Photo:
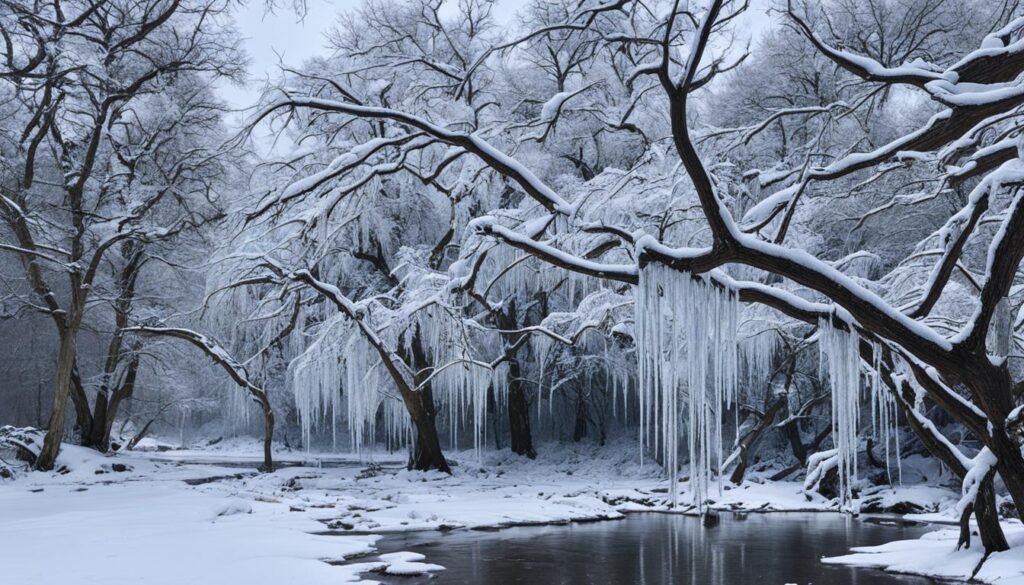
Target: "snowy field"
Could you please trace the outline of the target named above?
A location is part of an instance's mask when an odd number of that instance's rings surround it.
[[[23,473],[0,484],[0,566],[13,583],[65,583],[82,580],[99,583],[328,583],[370,581],[380,573],[413,574],[444,569],[413,553],[377,555],[374,546],[381,534],[403,531],[481,528],[618,519],[628,512],[667,510],[667,485],[656,465],[639,466],[633,449],[578,447],[527,462],[501,454],[488,454],[482,467],[472,452],[456,453],[454,474],[407,472],[396,456],[384,456],[369,464],[343,457],[283,453],[279,460],[297,465],[264,475],[238,465],[258,460],[255,444],[232,443],[215,450],[138,453],[108,457],[73,446],[65,446],[61,460],[65,473]],[[923,539],[858,550],[848,556],[825,561],[959,579],[969,578],[982,555],[977,548],[954,553],[956,530],[943,528]],[[715,496],[714,509],[760,511],[834,511],[821,496],[804,494],[798,482],[761,483],[755,478]],[[957,500],[949,489],[918,486],[880,490],[865,499],[887,507],[911,502],[927,512],[916,518],[947,523],[952,518],[942,513]],[[1024,583],[1024,556],[1017,547],[989,558],[977,578],[994,583]],[[1012,545],[1024,543],[1024,528],[1006,526]],[[61,551],[61,562],[51,561],[55,550]]]

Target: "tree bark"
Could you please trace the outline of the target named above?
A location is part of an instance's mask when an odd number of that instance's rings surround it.
[[[961,532],[957,548],[970,546],[971,537],[969,520],[972,512],[976,517],[982,542],[986,552],[993,552],[1005,550],[1009,547],[999,521],[994,489],[992,484],[994,477],[995,469],[984,478],[974,503],[965,509],[960,521]],[[958,456],[950,450],[950,446],[933,435],[929,429],[925,428],[909,409],[916,397],[914,392],[905,381],[899,389],[894,385],[888,377],[883,377],[889,389],[896,394],[897,402],[908,425],[928,451],[938,459],[962,481],[968,472]]]
[[[97,395],[95,400],[89,429],[80,429],[80,445],[94,448],[102,453],[108,450],[109,441],[108,430],[112,424],[112,421],[108,422],[107,417],[109,404],[106,392],[101,391]]]
[[[432,392],[429,386],[415,392],[402,392],[403,399],[416,431],[416,439],[408,468],[420,471],[436,470],[451,474],[451,470],[441,448],[436,426],[436,411],[433,403]]]
[[[451,470],[441,448],[436,425],[436,410],[432,393],[432,387],[428,380],[431,369],[422,346],[419,329],[417,325],[411,345],[411,366],[415,373],[414,380],[418,389],[409,388],[407,384],[399,384],[399,390],[416,431],[416,440],[408,468],[421,471],[438,470],[450,474]]]
[[[997,552],[1008,550],[1009,546],[999,522],[995,491],[993,486],[994,470],[985,477],[980,486],[974,507],[983,546],[986,553]]]
[[[91,442],[93,426],[93,416],[90,410],[89,402],[82,383],[78,367],[76,357],[71,376],[71,383],[69,388],[70,396],[76,415],[76,424],[79,434],[80,444],[87,447],[91,446]]]
[[[36,469],[46,471],[53,469],[60,449],[64,434],[66,405],[68,400],[72,374],[74,367],[76,352],[76,336],[75,331],[64,328],[61,333],[58,354],[57,374],[55,382],[55,392],[53,406],[49,420],[47,433],[39,456],[36,461]]]
[[[1000,552],[1010,549],[999,523],[998,512],[993,485],[995,470],[991,470],[982,481],[974,503],[967,506],[962,513],[960,520],[960,533],[956,549],[971,547],[971,539],[970,518],[973,513],[977,521],[982,545],[986,555],[995,552]]]
[[[775,400],[761,417],[757,425],[741,439],[738,446],[739,454],[737,465],[730,477],[730,482],[737,485],[742,483],[748,464],[749,457],[756,449],[757,444],[765,432],[771,428],[777,415],[789,403],[784,395]]]
[[[113,424],[117,417],[121,404],[132,397],[137,379],[140,357],[137,353],[140,347],[136,344],[132,357],[128,364],[124,379],[118,388],[114,390],[108,401],[103,391],[97,397],[95,412],[92,423],[93,435],[91,446],[102,452],[107,452],[110,447]]]
[[[989,447],[997,459],[997,471],[1018,510],[1024,510],[1024,456],[1018,443],[1011,435],[1007,427],[1007,419],[1014,407],[1013,398],[1013,384],[1005,362],[998,366],[991,364],[981,345],[977,353],[967,354],[971,356],[981,356],[976,359],[970,359],[962,354],[957,356],[956,364],[951,364],[959,370],[961,380],[967,385],[977,402],[988,418],[987,432],[975,433],[984,444]],[[955,417],[957,412],[951,412]]]
[[[506,356],[508,364],[507,381],[508,393],[508,417],[511,449],[514,453],[533,459],[537,456],[533,446],[529,412],[530,403],[526,393],[526,386],[523,382],[521,366],[516,356],[519,346],[514,335],[506,333],[501,335],[506,346]],[[517,305],[514,298],[509,300],[506,307],[493,310],[498,325],[502,330],[513,331],[519,327]]]
[[[532,459],[536,458],[536,452],[532,444],[529,410],[530,405],[526,395],[525,384],[523,383],[521,369],[517,358],[512,358],[508,363],[508,412],[511,450],[515,453]]]
[[[264,394],[264,399],[259,402],[264,416],[264,440],[263,444],[264,456],[263,464],[260,466],[259,471],[269,473],[274,472],[274,466],[272,454],[272,449],[274,422],[274,417],[272,408],[268,400]]]

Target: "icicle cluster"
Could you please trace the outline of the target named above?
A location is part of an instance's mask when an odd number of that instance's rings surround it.
[[[488,392],[493,387],[495,399],[499,407],[507,400],[507,366],[491,369],[488,364],[474,360],[469,348],[469,343],[460,321],[439,305],[430,305],[420,310],[417,314],[420,339],[434,372],[431,382],[435,398],[442,402],[448,418],[451,447],[457,448],[461,423],[468,418],[471,420],[474,448],[480,460],[486,432],[486,420]]]
[[[779,344],[779,337],[772,329],[754,332],[744,337],[740,343],[740,350],[743,378],[746,384],[754,387],[763,386],[773,370],[773,360]]]
[[[876,444],[883,446],[886,465],[886,471],[890,484],[892,483],[891,456],[891,447],[894,447],[897,472],[897,481],[902,485],[902,473],[898,421],[899,410],[896,397],[891,394],[881,380],[881,346],[877,343],[872,343],[873,355],[873,361],[871,371],[871,402],[870,406],[872,435]]]
[[[327,324],[313,343],[289,365],[288,377],[292,388],[304,443],[308,450],[311,442],[313,429],[331,429],[333,446],[337,448],[337,425],[339,417],[343,415],[348,424],[352,448],[360,453],[367,437],[374,438],[376,427],[376,414],[383,398],[382,392],[385,382],[379,367],[379,355],[351,325],[345,317],[340,316]],[[388,430],[397,432],[398,428],[392,424]],[[343,396],[345,404],[342,411]]]
[[[832,405],[831,411],[834,443],[837,451],[840,503],[847,504],[852,498],[852,483],[857,473],[857,436],[859,412],[860,371],[859,336],[848,328],[842,329],[834,327],[830,319],[820,319],[819,324],[820,372],[823,377],[827,371],[831,389]]]
[[[250,405],[251,401],[249,393],[241,390],[236,387],[231,387],[227,389],[228,398],[227,396],[228,423],[233,431],[237,432],[241,430],[245,430],[248,426],[250,421]]]
[[[680,272],[658,264],[651,264],[641,270],[635,306],[641,434],[643,442],[661,452],[671,483],[670,493],[674,504],[678,502],[679,440],[685,433],[690,465],[690,487],[694,504],[702,509],[706,501],[713,468],[721,476],[722,452],[722,411],[736,400],[738,375],[737,336],[739,304],[737,295],[732,291],[712,284],[703,278]]]
[[[383,422],[385,434],[386,448],[391,451],[404,446],[411,446],[414,441],[413,427],[404,403],[398,399],[383,401]]]

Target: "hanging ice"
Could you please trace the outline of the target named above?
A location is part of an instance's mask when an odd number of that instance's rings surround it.
[[[446,308],[437,304],[429,304],[417,312],[417,325],[423,349],[428,355],[433,373],[431,380],[434,396],[447,406],[451,446],[456,447],[461,420],[466,420],[467,410],[472,423],[473,445],[479,461],[485,438],[488,394],[492,389],[497,406],[501,408],[506,404],[508,368],[504,363],[492,369],[488,364],[475,360],[470,350],[470,341],[461,320]],[[412,342],[409,334],[406,342]]]
[[[635,304],[640,410],[641,440],[663,455],[663,463],[669,474],[673,504],[678,502],[679,440],[685,433],[690,466],[690,488],[693,504],[703,509],[706,503],[713,470],[721,477],[722,451],[722,412],[736,400],[738,379],[737,336],[739,305],[738,296],[731,290],[712,284],[703,277],[681,272],[658,264],[651,264],[641,270]]]
[[[831,319],[821,319],[819,323],[821,362],[820,370],[822,376],[828,371],[832,398],[832,417],[833,437],[839,461],[838,470],[840,487],[839,496],[841,504],[849,503],[852,498],[852,484],[857,472],[857,436],[859,413],[860,368],[859,337],[849,326],[841,329],[833,326]]]
[[[873,353],[870,384],[871,394],[871,425],[872,435],[876,443],[881,445],[884,451],[886,466],[886,471],[890,484],[892,483],[891,456],[890,448],[894,446],[897,472],[897,481],[902,485],[902,473],[900,449],[898,419],[899,410],[896,398],[881,381],[881,346],[876,342],[871,344]]]
[[[326,324],[316,340],[289,365],[289,380],[294,396],[304,443],[309,450],[313,429],[331,427],[332,441],[336,444],[336,421],[343,413],[348,424],[351,444],[355,452],[360,452],[367,437],[372,438],[375,433],[377,412],[384,397],[381,391],[384,383],[378,367],[379,357],[362,336],[344,317],[339,316]],[[345,401],[344,414],[341,405],[343,394]]]

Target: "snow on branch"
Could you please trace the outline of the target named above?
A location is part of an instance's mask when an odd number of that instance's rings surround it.
[[[510,246],[527,252],[542,259],[551,264],[580,273],[604,279],[630,283],[635,282],[637,277],[637,268],[633,265],[610,265],[583,259],[498,224],[495,217],[485,216],[474,219],[468,226],[481,235],[491,235],[497,237]]]
[[[923,87],[930,81],[947,79],[940,73],[935,71],[935,67],[925,63],[908,64],[893,68],[887,67],[870,58],[834,48],[823,40],[795,11],[792,0],[787,0],[786,13],[796,25],[798,30],[814,45],[817,50],[844,69],[868,81],[905,84]]]
[[[266,399],[266,392],[250,380],[244,366],[235,360],[228,351],[208,337],[192,330],[181,328],[146,326],[134,326],[125,328],[126,332],[142,335],[168,337],[182,340],[201,350],[228,374],[236,384],[250,392],[254,399],[262,404]]]
[[[959,211],[948,219],[946,223],[937,233],[942,250],[942,257],[934,267],[923,287],[925,292],[918,307],[911,313],[912,317],[919,318],[927,315],[938,300],[960,258],[961,254],[982,216],[988,209],[990,197],[1005,186],[1024,183],[1024,167],[1019,159],[1013,159],[985,177],[972,191],[965,206]]]
[[[997,458],[988,447],[984,447],[969,463],[966,474],[962,483],[962,495],[955,508],[958,515],[962,514],[967,507],[975,503],[981,485],[990,472],[993,472],[998,462]]]
[[[1024,254],[1024,188],[1024,160],[1017,159],[1003,165],[1000,170],[987,177],[992,181],[987,188],[992,189],[1011,185],[1016,192],[1004,219],[989,246],[986,264],[986,276],[980,296],[980,302],[973,316],[963,330],[954,339],[954,343],[962,343],[965,347],[973,349],[983,348],[997,306],[1008,294],[1013,284],[1016,273]]]
[[[442,142],[462,148],[484,161],[487,165],[515,182],[528,195],[550,211],[569,216],[574,215],[575,207],[559,195],[527,168],[513,158],[501,152],[479,136],[446,129],[418,116],[393,109],[363,106],[312,97],[286,96],[262,110],[249,124],[250,129],[276,110],[287,108],[305,108],[322,111],[340,113],[367,119],[384,119],[417,129]]]

